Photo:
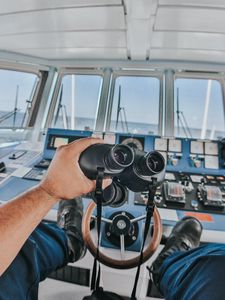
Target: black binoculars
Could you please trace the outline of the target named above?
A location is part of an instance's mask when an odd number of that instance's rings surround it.
[[[95,180],[98,174],[98,168],[102,168],[104,171],[104,177],[109,177],[113,178],[112,184],[105,189],[103,193],[103,198],[102,205],[109,205],[115,207],[121,206],[126,202],[127,196],[127,188],[134,192],[140,192],[149,190],[149,186],[154,180],[158,185],[163,181],[165,172],[165,161],[163,156],[157,151],[147,152],[141,151],[122,144],[115,145],[107,144],[94,144],[86,149],[81,155],[79,161],[80,166],[84,174],[90,179]]]

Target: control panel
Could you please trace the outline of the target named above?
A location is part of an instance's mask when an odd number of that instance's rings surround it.
[[[64,145],[84,137],[94,136],[103,137],[106,143],[115,144],[119,143],[148,152],[156,150],[160,152],[164,158],[166,163],[165,181],[156,189],[155,202],[160,211],[164,225],[169,226],[174,223],[188,213],[201,215],[204,229],[213,231],[210,240],[221,241],[220,237],[214,234],[215,230],[220,233],[225,230],[225,225],[222,219],[225,213],[225,147],[223,142],[217,141],[208,141],[180,138],[163,138],[159,136],[122,134],[106,133],[108,134],[95,133],[88,131],[67,130],[59,129],[48,129],[43,150],[36,151],[22,148],[22,146],[11,148],[2,153],[0,165],[0,202],[7,201],[37,184],[46,173],[57,147]],[[106,222],[102,227],[102,246],[112,248],[118,248],[118,232],[127,227],[129,233],[124,241],[125,249],[139,252],[142,236],[142,230],[146,210],[144,206],[147,200],[147,192],[136,193],[128,190],[125,206],[116,208],[104,207],[103,217],[111,220],[114,226],[108,226]],[[57,205],[48,214],[47,219],[56,221]],[[137,219],[139,223],[133,225],[133,219]],[[130,227],[126,224],[132,224]]]
[[[40,142],[36,145],[29,142],[18,144],[15,146],[11,146],[7,148],[0,149],[0,155],[1,159],[0,164],[0,204],[14,198],[15,197],[38,184],[45,174],[48,168],[57,148],[62,145],[65,145],[78,139],[91,136],[93,132],[87,131],[70,130],[56,129],[48,129],[45,139],[44,149]],[[46,217],[46,219],[54,221],[56,220],[57,208],[56,204]]]
[[[181,209],[198,211],[202,212],[225,213],[224,206],[225,208],[225,177],[221,175],[220,176],[208,175],[198,175],[189,173],[177,172],[167,172],[165,176],[165,180],[162,185],[162,186],[158,188],[156,192],[155,201],[158,207],[166,208]],[[135,204],[145,204],[147,197],[147,193],[136,193],[134,199]]]
[[[0,184],[1,184],[11,177],[14,174],[18,171],[21,167],[28,166],[35,160],[39,157],[41,152],[40,151],[20,149],[21,145],[17,146],[19,147],[10,146],[3,149],[0,149],[0,153],[5,153],[5,155],[1,155],[0,168]]]
[[[119,143],[129,145],[130,147],[139,149],[147,152],[155,150],[159,151],[164,157],[166,164],[166,171],[164,183],[156,191],[155,202],[159,208],[174,209],[221,214],[225,214],[225,175],[224,144],[218,141],[206,141],[190,139],[174,138],[164,138],[157,136],[141,135],[119,134],[104,134],[105,143]],[[59,146],[67,144],[77,139],[93,135],[91,131],[86,131],[55,129],[48,129],[46,136],[43,151],[41,155],[38,152],[18,149],[12,149],[6,157],[2,170],[0,170],[0,182],[6,178],[8,174],[13,174],[21,166],[27,166],[20,173],[20,177],[26,180],[40,181],[45,174],[56,150]],[[147,200],[147,192],[137,193],[129,192],[127,204],[144,205]]]
[[[78,139],[91,136],[93,132],[87,131],[70,130],[56,129],[52,128],[47,131],[44,147],[43,152],[41,159],[37,160],[33,165],[32,163],[32,169],[28,170],[26,174],[25,173],[23,177],[24,179],[40,181],[46,172],[54,155],[56,150],[59,146],[66,145]]]
[[[180,138],[163,138],[159,136],[122,134],[105,134],[103,137],[107,143],[119,143],[148,152],[155,150],[159,151],[164,157],[166,164],[166,170],[165,179],[162,185],[156,191],[155,201],[158,207],[167,209],[184,210],[199,212],[206,212],[218,214],[225,214],[225,148],[223,143],[219,141],[208,141]],[[36,151],[13,148],[7,152],[0,165],[0,184],[6,180],[12,174],[25,180],[40,181],[45,174],[56,150],[59,146],[67,144],[77,139],[92,136],[92,132],[86,131],[55,129],[48,129],[46,136],[42,154]],[[144,205],[147,199],[147,192],[135,193],[129,191],[127,200],[127,204]]]
[[[222,142],[218,141],[203,141],[191,139],[173,138],[163,138],[156,136],[145,136],[117,134],[116,138],[116,142],[126,144],[132,147],[145,150],[146,152],[156,150],[162,154],[166,163],[166,171],[164,183],[157,189],[155,200],[158,207],[175,209],[223,214],[225,213],[225,167],[224,146]],[[147,193],[134,193],[134,203],[138,205],[144,205],[147,200]]]

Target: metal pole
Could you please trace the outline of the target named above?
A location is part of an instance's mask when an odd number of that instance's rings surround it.
[[[68,129],[68,120],[67,116],[66,107],[64,104],[61,109],[62,113],[62,116],[64,129]]]
[[[63,89],[63,85],[62,83],[61,88],[59,96],[59,100],[57,109],[54,123],[54,126],[56,126],[56,124],[59,118],[60,110],[62,111],[62,103]]]
[[[103,79],[100,91],[98,105],[96,113],[96,119],[94,127],[94,130],[101,132],[105,130],[105,125],[107,114],[107,109],[109,101],[109,93],[111,84],[112,70],[108,68],[105,68],[103,74]]]
[[[15,127],[16,119],[17,112],[18,108],[17,109],[18,101],[18,95],[19,91],[19,87],[17,84],[16,92],[15,103],[14,110],[13,125],[13,129]]]
[[[165,136],[174,136],[174,71],[169,69],[167,70],[166,70],[164,76],[165,74]]]
[[[206,135],[207,127],[207,122],[209,106],[210,99],[211,89],[212,80],[208,80],[206,96],[205,102],[205,106],[203,119],[201,135],[201,139],[205,139]]]
[[[115,129],[117,131],[118,126],[119,118],[121,111],[120,102],[121,104],[121,85],[119,85],[118,101],[117,110],[116,124]]]
[[[75,129],[75,75],[72,75],[71,82],[71,129]]]
[[[215,131],[216,129],[215,124],[213,124],[210,136],[210,140],[213,140],[214,139]]]
[[[176,110],[177,114],[177,132],[179,137],[180,135],[180,125],[179,122],[180,124],[179,120],[180,116],[179,117],[180,112],[179,107],[179,88],[177,88],[177,112]]]

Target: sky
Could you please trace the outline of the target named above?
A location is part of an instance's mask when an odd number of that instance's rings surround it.
[[[159,79],[155,78],[147,77],[142,77],[128,76],[126,77],[118,77],[115,85],[114,102],[113,110],[112,119],[116,120],[117,106],[118,100],[119,86],[121,86],[121,107],[124,107],[127,115],[127,120],[131,120],[134,122],[145,123],[158,124],[159,98]]]
[[[11,111],[14,109],[16,96],[17,85],[19,85],[18,100],[18,108],[22,110],[20,111],[25,111],[27,105],[26,100],[30,98],[31,91],[37,77],[36,75],[28,73],[22,73],[14,71],[4,70],[0,70],[0,110],[3,111]]]
[[[134,122],[142,122],[144,121],[152,123],[158,123],[159,95],[159,80],[155,78],[139,77],[118,77],[115,87],[113,111],[112,119],[116,120],[116,113],[117,109],[119,85],[121,85],[121,107],[125,108],[128,119]],[[102,80],[100,76],[77,75],[75,79],[75,85],[77,88],[75,94],[75,99],[77,99],[79,106],[78,104],[75,108],[76,115],[83,117],[94,117],[97,105]],[[63,99],[62,103],[64,104],[69,108],[71,105],[71,76],[69,75],[63,79]]]
[[[208,80],[194,79],[177,79],[175,82],[175,109],[177,109],[176,102],[177,92],[177,88],[179,88],[179,97],[180,109],[184,114],[187,121],[189,127],[196,128],[201,128],[202,126],[205,104],[206,94],[207,90]],[[222,95],[221,86],[219,82],[215,80],[212,80],[211,92],[210,95],[208,115],[208,120],[207,125],[210,130],[214,125],[217,130],[223,130],[224,126],[224,112],[222,104]],[[176,114],[175,117],[175,125],[176,123]]]

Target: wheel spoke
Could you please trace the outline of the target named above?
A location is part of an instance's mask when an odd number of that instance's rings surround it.
[[[131,223],[134,223],[142,220],[146,218],[146,215],[141,215],[143,216],[140,216],[136,218],[130,220]]]
[[[120,235],[120,248],[121,260],[124,260],[125,258],[125,246],[124,235]]]
[[[101,217],[101,220],[106,223],[112,224],[112,220],[107,218]],[[97,220],[97,217],[94,215],[93,214],[91,218],[95,220]]]

